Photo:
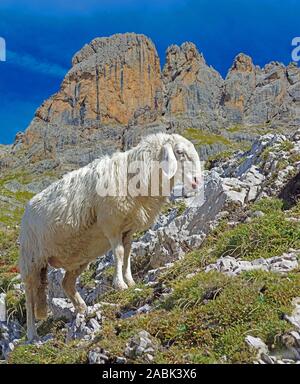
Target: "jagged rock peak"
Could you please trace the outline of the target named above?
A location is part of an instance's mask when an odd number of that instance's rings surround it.
[[[161,96],[162,88],[160,64],[158,55],[155,47],[151,40],[145,36],[132,33],[118,34],[109,37],[96,38],[73,56],[73,66],[64,79],[60,91],[45,102],[35,115],[44,121],[54,124],[96,127],[100,124],[127,124],[133,117],[136,111],[146,109],[152,111],[154,116],[158,115],[161,108]]]
[[[255,69],[254,68],[253,62],[251,57],[243,53],[239,53],[235,58],[232,66],[230,70],[231,71],[250,72],[251,72]]]
[[[143,46],[155,52],[156,56],[158,57],[155,46],[150,38],[142,34],[128,33],[122,34],[115,34],[109,37],[98,37],[94,39],[88,44],[87,44],[74,55],[72,61],[72,65],[74,66],[93,56],[98,54],[101,56],[99,61],[103,61],[116,60],[120,55],[123,59],[128,53],[128,50],[135,48],[139,49]]]
[[[165,66],[164,71],[165,72],[169,70],[173,67],[179,67],[189,62],[192,62],[194,59],[201,62],[205,63],[204,57],[198,50],[195,44],[191,42],[186,42],[181,45],[182,46],[174,45],[169,46],[166,52],[166,62]]]

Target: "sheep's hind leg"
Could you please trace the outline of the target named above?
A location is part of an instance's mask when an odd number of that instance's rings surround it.
[[[82,313],[86,311],[87,307],[84,301],[77,290],[76,289],[76,280],[82,271],[86,268],[87,264],[84,264],[84,265],[77,269],[78,270],[66,271],[62,284],[63,288],[66,294],[71,301],[75,308],[77,312]]]
[[[34,286],[30,280],[30,278],[28,282],[27,280],[25,283],[26,306],[26,314],[27,320],[26,318],[27,328],[27,337],[29,342],[32,342],[39,339],[38,338],[35,322],[34,305],[34,297],[35,295]]]
[[[47,286],[47,266],[41,268],[37,281],[38,281],[38,285],[36,288],[35,309],[35,318],[38,320],[45,320],[47,317],[47,308],[48,310],[47,301],[47,292],[46,294]]]
[[[133,286],[136,284],[135,283],[132,276],[131,269],[130,255],[131,249],[131,238],[132,234],[131,232],[127,232],[123,234],[124,257],[123,274],[125,280],[129,287]]]
[[[112,250],[114,254],[115,262],[115,272],[113,280],[113,285],[115,289],[119,290],[123,290],[128,288],[128,286],[125,282],[123,278],[123,274],[124,252],[124,247],[122,243],[121,239],[116,239],[112,241],[111,240]]]

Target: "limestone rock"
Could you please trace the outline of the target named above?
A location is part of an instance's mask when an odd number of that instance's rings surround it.
[[[299,265],[297,257],[299,253],[294,251],[292,252],[283,254],[282,256],[278,256],[267,259],[258,259],[251,261],[242,260],[238,260],[233,257],[229,256],[222,257],[218,259],[215,263],[208,265],[205,270],[207,272],[214,270],[233,276],[237,275],[245,271],[260,270],[282,273],[288,272],[298,268]]]
[[[65,77],[58,92],[44,102],[36,112],[35,117],[21,139],[21,148],[28,148],[31,153],[31,161],[37,161],[47,158],[54,159],[63,156],[65,162],[80,161],[74,153],[65,153],[68,148],[76,146],[78,148],[86,146],[86,150],[84,164],[105,153],[121,147],[123,128],[133,119],[142,124],[156,120],[161,115],[162,103],[162,83],[159,58],[154,45],[150,39],[145,36],[132,33],[127,33],[94,39],[73,56],[72,67]],[[83,157],[83,147],[79,156]],[[96,143],[101,144],[97,149]]]
[[[101,330],[101,318],[102,320],[101,305],[96,303],[94,306],[88,306],[86,314],[77,314],[73,318],[71,322],[67,324],[67,333],[66,340],[67,342],[71,340],[77,339],[81,339],[85,341],[92,341],[97,333]]]
[[[266,344],[259,338],[248,335],[245,340],[248,345],[256,350],[257,350],[258,356],[259,359],[261,355],[262,354],[268,354],[268,348]]]
[[[65,299],[61,298],[53,298],[50,304],[51,309],[54,319],[58,319],[63,318],[67,320],[71,320],[74,316],[75,312],[75,310],[72,304]]]
[[[255,68],[250,57],[240,53],[235,59],[233,64],[227,75],[224,85],[222,99],[224,109],[224,113],[227,119],[233,124],[238,124],[242,122],[249,98],[255,90],[256,84],[256,77]]]
[[[127,344],[124,352],[125,356],[131,359],[142,358],[149,362],[151,362],[158,347],[153,341],[149,333],[145,331],[140,331],[137,335],[131,338]]]
[[[201,55],[193,43],[187,42],[179,46],[173,45],[168,48],[166,56],[166,63],[163,69],[163,77],[166,90],[165,95],[165,115],[171,117],[178,115],[189,120],[195,118],[199,119],[199,114],[202,113],[202,123],[208,124],[209,120],[212,126],[219,117],[214,111],[218,107],[221,96],[221,89],[223,81],[219,73],[207,65],[202,54]]]
[[[6,320],[6,295],[5,293],[1,293],[0,296],[0,322],[5,322]]]
[[[13,350],[15,346],[18,342],[21,336],[22,331],[22,327],[17,320],[10,320],[9,322],[1,321],[0,322],[0,361],[8,358],[9,353]]]
[[[293,300],[294,309],[292,314],[290,315],[285,315],[286,320],[287,320],[292,324],[298,329],[300,329],[300,298],[298,297]]]
[[[187,42],[180,46],[172,45],[167,50],[165,67],[161,70],[158,56],[154,45],[147,36],[131,33],[126,33],[105,37],[96,38],[74,55],[71,68],[65,77],[58,92],[44,102],[36,112],[35,116],[25,133],[18,133],[15,142],[12,146],[0,146],[0,167],[14,166],[26,164],[34,165],[36,172],[58,168],[68,170],[84,165],[105,154],[129,148],[136,144],[143,135],[159,131],[180,133],[186,128],[206,129],[212,131],[240,125],[254,127],[268,125],[271,129],[279,127],[292,131],[300,124],[300,70],[294,63],[287,66],[274,61],[261,68],[254,65],[250,57],[240,53],[235,59],[225,79],[214,69],[206,63],[204,57],[193,43]],[[209,145],[200,146],[199,152],[203,160],[227,148],[222,142]],[[248,133],[227,133],[229,140],[254,140],[250,128]],[[251,195],[255,197],[255,186]]]
[[[97,120],[103,124],[113,123],[127,124],[137,110],[148,107],[152,110],[158,112],[160,108],[161,89],[160,68],[159,59],[154,45],[148,37],[142,35],[128,33],[126,34],[117,34],[110,37],[96,38],[74,55],[71,69],[66,76],[61,86],[61,90],[45,103],[36,113],[42,120],[60,124],[83,125]]]
[[[89,364],[104,364],[108,362],[109,360],[109,355],[108,351],[107,351],[102,348],[97,347],[90,351],[89,350],[88,356]]]

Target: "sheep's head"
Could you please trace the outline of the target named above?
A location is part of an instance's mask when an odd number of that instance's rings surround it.
[[[170,141],[163,146],[162,153],[162,169],[165,176],[170,180],[172,180],[172,184],[175,186],[179,184],[183,185],[185,190],[195,190],[200,187],[201,179],[201,168],[199,156],[193,144],[188,140],[178,134],[170,135]]]

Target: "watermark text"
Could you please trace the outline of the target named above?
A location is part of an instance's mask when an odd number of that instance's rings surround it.
[[[298,62],[300,59],[300,37],[294,37],[292,41],[292,46],[295,47],[292,52],[292,59],[294,62]]]
[[[4,38],[2,37],[0,37],[0,61],[6,61],[6,42]]]

